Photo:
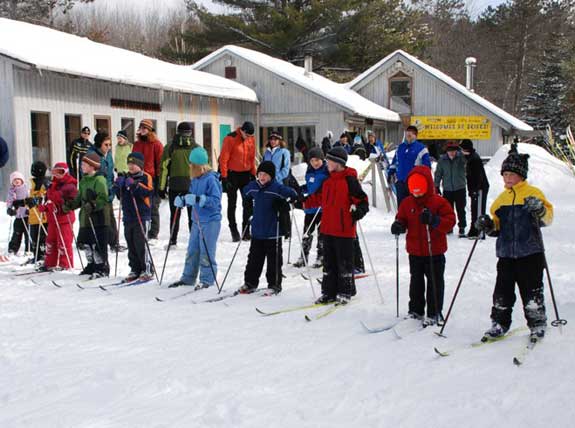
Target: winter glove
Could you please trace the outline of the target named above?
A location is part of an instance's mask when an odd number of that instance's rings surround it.
[[[97,193],[93,190],[94,189],[88,188],[85,193],[85,200],[88,202],[92,202],[96,201],[97,197]]]
[[[165,189],[160,189],[158,192],[158,196],[162,199],[167,199],[167,193]]]
[[[8,207],[6,213],[7,211],[7,215],[11,216],[15,216],[17,212],[17,210],[16,209],[12,207]]]
[[[358,205],[351,205],[350,210],[351,216],[353,221],[356,222],[360,220],[367,214],[368,210],[365,204],[362,204]]]
[[[25,205],[25,200],[23,199],[17,199],[12,202],[12,206],[13,208],[17,208],[24,207]]]
[[[437,227],[438,224],[439,226],[440,221],[440,217],[437,215],[433,214],[426,208],[425,208],[420,215],[420,220],[422,224],[429,225],[433,227]]]
[[[478,231],[483,232],[486,234],[490,234],[494,229],[494,224],[493,220],[488,216],[490,215],[481,215],[477,220],[475,224],[475,227]]]
[[[391,233],[394,235],[398,235],[402,234],[406,232],[406,227],[400,222],[396,220],[391,226]]]
[[[183,196],[179,195],[174,199],[174,206],[181,209],[182,208],[184,208],[186,204]]]
[[[200,197],[194,194],[187,194],[184,196],[185,204],[188,206],[195,206],[199,201],[199,199]]]
[[[116,178],[115,183],[118,186],[116,187],[122,188],[124,187],[126,179],[126,177],[120,175]]]
[[[84,212],[86,216],[90,217],[94,210],[95,209],[95,205],[91,202],[86,202],[88,203],[83,204],[81,208],[83,212]]]
[[[30,197],[25,199],[25,204],[28,208],[32,209],[32,208],[36,207],[37,203],[36,198],[35,198]]]
[[[227,193],[233,191],[233,185],[227,178],[223,177],[222,177],[221,181],[222,183],[222,187],[223,191]]]
[[[546,208],[542,200],[536,197],[530,196],[524,199],[524,207],[533,217],[537,219],[541,219],[546,213]]]
[[[127,177],[125,181],[125,187],[128,189],[130,189],[132,185],[136,182],[135,181],[132,177]]]

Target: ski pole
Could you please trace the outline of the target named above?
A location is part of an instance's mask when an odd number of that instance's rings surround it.
[[[72,266],[71,259],[68,253],[63,237],[60,225],[57,218],[56,213],[53,209],[51,211],[53,215],[56,226],[60,240],[68,263],[68,269],[72,269]],[[59,262],[59,256],[58,258],[58,264]],[[53,208],[56,209],[56,207]],[[73,235],[73,230],[72,233]]]
[[[36,207],[37,206],[32,206],[31,209],[38,220],[39,224],[38,225],[38,230],[36,240],[36,246],[34,258],[34,263],[35,265],[38,261],[39,249],[40,243],[40,239],[41,233],[44,233],[45,238],[47,236],[47,232],[42,222],[43,217],[41,216]]]
[[[311,290],[312,290],[313,298],[316,299],[316,295],[311,276],[309,269],[308,261],[304,251],[303,244],[302,240],[300,236],[298,227],[296,222],[295,226],[296,232],[300,246],[302,259],[303,259],[306,270],[306,275],[307,275]],[[308,233],[311,226],[312,225],[308,226]]]
[[[116,245],[115,264],[114,277],[117,277],[118,265],[119,250],[120,242],[120,234],[122,207],[122,190],[120,187],[119,194],[120,198],[119,199],[119,209],[117,227],[116,234],[117,238],[116,241]],[[113,205],[112,207],[112,214],[113,212]]]
[[[374,266],[372,260],[370,253],[365,236],[362,229],[361,222],[357,220],[357,223],[368,257],[369,262],[372,270],[377,288],[380,296],[381,302],[383,305],[384,301],[384,300],[383,296]]]
[[[148,254],[150,258],[150,262],[151,262],[155,277],[159,284],[159,280],[157,272],[153,258],[151,252],[146,234],[146,232],[143,225],[140,214],[135,198],[132,194],[131,197],[135,210],[138,221],[140,228]]]
[[[30,232],[28,226],[24,220],[24,218],[20,218],[21,221],[23,226],[26,233],[26,238],[28,239],[25,239],[26,243],[25,248],[25,252],[30,252],[30,247],[31,237]]]
[[[396,245],[396,317],[399,317],[399,235],[395,235]]]
[[[238,240],[238,245],[237,245],[225,275],[221,285],[218,291],[218,294],[221,294],[221,290],[222,291],[227,279],[228,275],[230,271],[239,249],[241,244],[243,240],[241,238],[239,242]],[[251,222],[251,217],[250,217],[242,233],[242,237],[245,234]]]
[[[95,241],[97,250],[100,254],[100,258],[104,259],[103,258],[104,253],[100,244],[95,228],[93,221],[90,215],[88,215],[88,218],[89,222]],[[106,259],[106,264],[109,268],[109,264],[107,260]]]
[[[319,207],[311,221],[307,229],[307,230],[304,231],[302,238],[304,238],[309,237],[310,231],[314,224],[317,217],[321,211],[321,207]],[[319,233],[319,226],[318,228],[318,235]]]
[[[168,245],[166,252],[159,283],[160,287],[162,284],[165,270],[167,262],[169,252],[172,245],[171,243],[172,241],[172,237],[175,229],[176,221],[175,221],[180,211],[180,207],[176,207],[176,209],[173,216],[170,231],[170,237]]]
[[[84,269],[83,259],[82,258],[80,249],[78,245],[77,239],[72,229],[72,234],[75,245],[77,250],[78,256],[82,270]],[[70,221],[69,212],[67,215],[68,222],[71,226],[72,228],[72,222]]]
[[[211,270],[217,287],[219,290],[219,283],[217,279],[217,275],[215,270],[214,268],[214,264],[209,253],[209,251],[202,228],[200,223],[200,219],[199,214],[195,208],[196,207],[192,206],[192,213],[196,215],[195,216],[197,221],[198,229],[200,237],[203,243],[207,258],[210,265]]]
[[[290,209],[291,213],[290,220],[290,231],[288,247],[287,263],[288,265],[291,264],[290,261],[291,248],[292,236],[292,226],[294,219],[294,210],[292,209]]]
[[[440,319],[440,313],[438,305],[438,300],[437,287],[435,275],[435,267],[433,262],[432,247],[431,239],[430,234],[430,225],[425,225],[426,232],[427,236],[428,247],[430,267],[431,284],[432,284],[435,313],[438,323]],[[427,211],[427,208],[423,209]]]

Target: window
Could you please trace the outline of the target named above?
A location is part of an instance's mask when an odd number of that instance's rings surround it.
[[[261,147],[265,151],[269,136],[272,131],[278,132],[284,139],[287,148],[290,152],[293,160],[293,155],[297,152],[296,145],[299,140],[299,144],[305,143],[308,149],[316,145],[315,134],[315,126],[276,126],[272,127],[260,128],[260,134],[262,141]]]
[[[170,143],[173,139],[176,134],[177,130],[177,122],[175,121],[168,121],[166,122],[166,126],[167,138],[166,143]]]
[[[121,129],[125,131],[127,133],[129,142],[133,143],[135,140],[135,119],[133,118],[121,118]]]
[[[225,78],[230,79],[236,79],[237,77],[237,71],[235,66],[226,66],[225,69]]]
[[[411,114],[412,108],[412,79],[405,74],[400,72],[389,79],[389,92],[390,96],[389,101],[389,108],[401,114]]]
[[[32,149],[32,158],[33,162],[37,161],[41,161],[50,167],[51,163],[51,152],[50,154],[51,144],[50,113],[32,112],[31,115]]]
[[[81,116],[79,115],[65,114],[65,139],[67,148],[71,147],[72,143],[75,139],[79,138],[82,126],[81,121]]]
[[[109,116],[94,116],[95,126],[94,126],[96,133],[102,133],[104,132],[110,134],[111,130],[111,120]]]
[[[213,157],[212,134],[212,124],[210,123],[203,123],[202,125],[203,137],[203,146],[206,151],[207,151],[208,155],[209,163],[212,164]]]

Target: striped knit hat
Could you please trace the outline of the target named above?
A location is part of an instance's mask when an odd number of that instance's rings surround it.
[[[144,128],[151,132],[155,131],[154,130],[154,124],[152,120],[150,119],[142,119],[139,125],[140,128]]]
[[[96,153],[94,152],[90,152],[82,157],[82,162],[84,162],[91,166],[97,170],[99,169],[101,164],[101,160],[100,156]]]

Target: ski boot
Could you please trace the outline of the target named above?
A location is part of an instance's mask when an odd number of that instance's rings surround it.
[[[126,283],[134,281],[139,278],[139,274],[138,274],[134,272],[131,272],[124,278],[123,282]]]
[[[205,289],[209,288],[211,285],[209,284],[202,283],[195,285],[194,290],[198,290]]]
[[[335,303],[337,300],[338,299],[334,297],[330,297],[326,295],[322,295],[321,297],[317,299],[314,303],[317,304],[326,304]]]
[[[532,327],[530,329],[530,342],[534,343],[544,338],[546,330],[546,326],[542,325],[544,326],[540,326]]]
[[[297,268],[305,267],[305,262],[303,258],[301,256],[297,261],[293,263],[293,266]]]
[[[507,332],[509,328],[506,328],[502,326],[498,323],[497,322],[493,322],[491,328],[486,331],[485,332],[482,341],[487,341],[499,338],[505,335]]]
[[[138,278],[139,281],[145,282],[150,281],[154,279],[154,277],[153,273],[142,272]]]
[[[230,230],[233,242],[238,242],[242,239],[241,238],[236,226],[230,226]]]
[[[250,294],[254,292],[257,288],[258,287],[254,287],[248,284],[245,284],[243,285],[236,291],[240,294]]]
[[[181,280],[178,280],[168,285],[168,288],[176,288],[182,286],[188,286],[191,284],[188,284]]]
[[[406,319],[412,319],[416,320],[423,321],[424,317],[424,316],[411,311],[403,318]]]
[[[466,237],[465,228],[460,227],[459,230],[458,236],[459,238],[463,238]]]

